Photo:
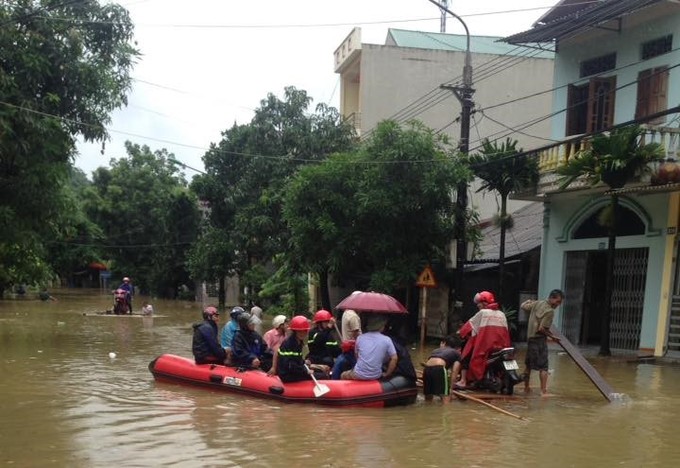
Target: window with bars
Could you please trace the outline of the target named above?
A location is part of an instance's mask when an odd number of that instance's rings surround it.
[[[641,44],[641,58],[644,60],[652,58],[670,52],[672,49],[673,34],[671,34],[652,40],[651,40]]]
[[[605,55],[586,60],[580,63],[580,77],[582,78],[587,76],[596,75],[616,68],[616,53],[611,53]]]

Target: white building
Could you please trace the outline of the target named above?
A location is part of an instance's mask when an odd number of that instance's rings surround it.
[[[385,45],[361,44],[361,28],[355,28],[335,51],[335,70],[341,77],[340,112],[347,118],[352,120],[360,136],[366,137],[380,121],[391,118],[403,123],[416,118],[429,127],[449,135],[455,143],[460,135],[459,118],[461,107],[452,91],[439,88],[443,84],[460,84],[466,49],[466,36],[440,33],[389,29]],[[519,141],[519,147],[530,148],[545,144],[551,129],[550,120],[553,79],[553,54],[537,49],[497,42],[500,37],[472,36],[470,43],[473,72],[473,81],[475,110],[471,122],[469,149],[473,152],[484,138],[505,140],[506,136]],[[498,203],[492,194],[476,193],[476,186],[472,184],[469,196],[470,206],[478,211],[481,219],[488,219],[498,212]],[[522,206],[525,202],[511,201],[508,208],[511,212]],[[524,128],[532,120],[537,123]]]

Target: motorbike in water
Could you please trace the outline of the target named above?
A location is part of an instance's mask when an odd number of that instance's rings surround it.
[[[486,366],[483,378],[472,385],[476,389],[481,389],[490,391],[494,393],[500,393],[506,395],[512,395],[514,392],[514,386],[524,381],[518,372],[519,368],[518,364],[514,357],[515,351],[513,347],[507,347],[500,349],[493,349],[489,351],[486,362]]]
[[[127,300],[127,292],[123,289],[116,289],[114,292],[114,300],[113,313],[117,315],[123,315],[128,314],[129,306]]]

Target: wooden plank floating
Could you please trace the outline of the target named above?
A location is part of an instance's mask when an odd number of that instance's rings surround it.
[[[619,399],[620,395],[612,388],[574,345],[553,326],[552,326],[550,330],[553,335],[560,340],[559,343],[564,350],[574,361],[609,402]]]

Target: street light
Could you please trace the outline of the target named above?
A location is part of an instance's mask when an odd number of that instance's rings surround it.
[[[439,9],[451,15],[463,25],[466,35],[466,47],[463,74],[463,81],[462,86],[441,85],[441,88],[451,90],[460,102],[461,106],[459,151],[467,156],[469,150],[470,118],[473,105],[472,97],[474,93],[472,86],[472,71],[470,45],[470,35],[468,27],[461,17],[452,12],[445,6],[434,0],[427,0],[432,4],[436,5]],[[456,232],[456,264],[455,287],[455,298],[462,306],[462,288],[464,280],[463,271],[464,265],[467,258],[466,227],[466,215],[468,200],[467,195],[468,185],[464,180],[457,185],[456,205],[457,209],[455,222]]]

